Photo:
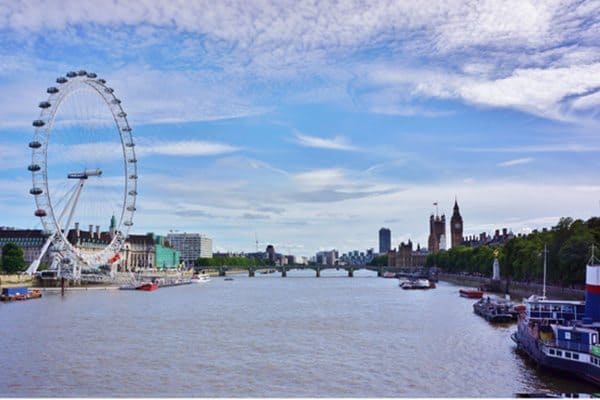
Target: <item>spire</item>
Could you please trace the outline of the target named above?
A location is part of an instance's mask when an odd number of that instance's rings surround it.
[[[455,194],[455,199],[454,210],[457,211],[458,211],[459,206],[458,205],[457,201],[457,197]]]

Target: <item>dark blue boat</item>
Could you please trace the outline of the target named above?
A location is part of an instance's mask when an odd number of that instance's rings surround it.
[[[517,331],[513,333],[511,337],[517,344],[517,348],[523,351],[539,365],[560,372],[579,377],[600,387],[600,265],[595,263],[593,256],[586,268],[586,301],[547,300],[543,297],[531,296],[525,303],[526,307],[524,312],[519,316]]]

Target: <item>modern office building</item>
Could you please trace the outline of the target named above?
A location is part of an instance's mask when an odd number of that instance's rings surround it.
[[[379,254],[384,254],[391,250],[391,230],[387,228],[382,227],[379,231]]]
[[[181,262],[183,262],[186,268],[193,267],[195,260],[199,258],[212,258],[212,239],[204,235],[197,233],[168,233],[167,238],[171,246],[172,247],[179,252]]]

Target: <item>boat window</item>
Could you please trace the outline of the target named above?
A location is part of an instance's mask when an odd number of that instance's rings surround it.
[[[554,355],[555,353],[554,349],[549,349],[549,354],[550,354]]]
[[[565,357],[567,358],[571,358],[571,353],[569,352],[565,352]]]
[[[580,359],[579,358],[579,354],[575,353],[573,353],[572,358],[576,360]]]
[[[557,349],[556,353],[558,356],[562,356],[562,351],[558,350]]]
[[[569,332],[565,332],[565,339],[567,340],[571,340],[571,333]]]

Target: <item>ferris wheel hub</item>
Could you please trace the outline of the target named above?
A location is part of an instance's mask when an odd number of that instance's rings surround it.
[[[102,174],[102,170],[98,168],[96,169],[91,169],[87,170],[87,169],[82,172],[78,173],[72,173],[68,174],[68,178],[71,179],[86,179],[91,176],[101,176]]]

